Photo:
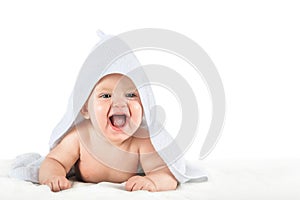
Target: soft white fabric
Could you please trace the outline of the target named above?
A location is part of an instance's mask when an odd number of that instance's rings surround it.
[[[71,189],[56,193],[50,191],[48,187],[44,185],[39,185],[7,177],[12,160],[0,160],[0,199],[41,199],[45,200],[52,199],[62,200],[69,199],[75,200],[80,199],[120,199],[125,200],[140,199],[151,200],[155,199],[202,200],[212,199],[223,200],[285,200],[300,200],[300,160],[282,159],[280,160],[206,160],[200,164],[204,166],[207,170],[210,178],[208,182],[196,183],[191,182],[179,185],[178,190],[152,193],[146,191],[128,192],[124,190],[124,184],[116,184],[104,182],[97,184],[74,182]]]
[[[39,181],[39,169],[41,164],[44,159],[40,154],[36,153],[28,153],[17,156],[11,166],[11,169],[9,173],[9,176],[15,178],[22,179],[20,180],[30,181],[34,183],[38,183]]]

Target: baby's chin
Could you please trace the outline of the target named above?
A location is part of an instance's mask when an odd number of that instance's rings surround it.
[[[116,143],[121,143],[132,137],[138,129],[140,127],[136,125],[136,124],[132,122],[128,122],[127,124],[122,127],[117,127],[113,126],[110,124],[108,125],[106,130],[104,134],[108,140],[112,142],[113,143],[118,142]]]

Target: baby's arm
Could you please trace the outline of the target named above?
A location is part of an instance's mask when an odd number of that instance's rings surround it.
[[[151,143],[150,139],[143,139],[140,146],[140,161],[143,169],[146,175],[145,177],[139,176],[135,176],[130,178],[126,183],[126,190],[130,191],[143,190],[153,191],[157,191],[176,190],[178,183],[176,179],[170,171],[164,162],[155,150]]]
[[[66,175],[70,170],[79,157],[79,142],[77,136],[76,129],[71,130],[62,140],[47,156],[41,165],[39,172],[39,180],[40,184],[44,184],[49,186],[52,191],[56,192],[62,190],[67,189],[71,187],[71,183],[66,179]]]

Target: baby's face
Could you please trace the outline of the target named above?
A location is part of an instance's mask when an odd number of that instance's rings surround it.
[[[90,118],[92,124],[96,130],[100,130],[107,139],[114,143],[119,143],[124,141],[133,135],[136,131],[140,125],[142,120],[142,107],[140,98],[137,90],[133,82],[127,77],[123,75],[119,74],[111,74],[102,78],[99,82],[95,87],[84,109],[82,110],[87,109],[82,113],[87,112],[84,114],[85,118]]]

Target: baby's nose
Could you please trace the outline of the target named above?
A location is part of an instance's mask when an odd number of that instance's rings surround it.
[[[121,97],[117,97],[113,98],[113,100],[112,104],[114,104],[111,106],[116,107],[126,107],[127,103],[126,99]]]

